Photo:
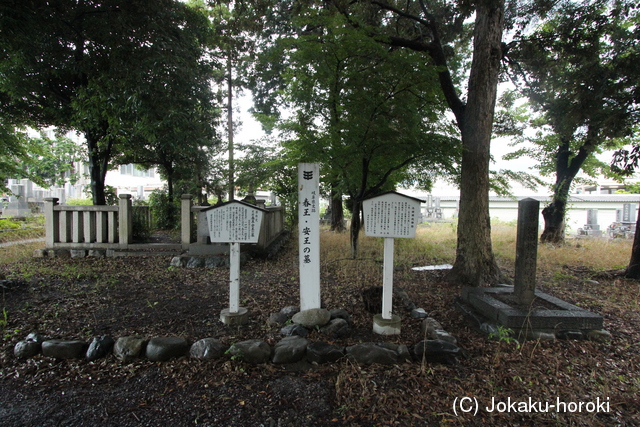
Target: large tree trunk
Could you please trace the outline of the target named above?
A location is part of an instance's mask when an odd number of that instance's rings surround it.
[[[540,238],[541,243],[563,243],[565,239],[565,223],[566,201],[559,198],[554,197],[554,200],[542,210],[542,213],[545,223],[543,232]]]
[[[456,114],[461,131],[463,147],[461,170],[460,205],[458,226],[456,259],[452,269],[446,277],[447,281],[470,286],[476,286],[508,282],[498,267],[492,250],[489,208],[488,204],[490,145],[500,63],[502,57],[501,42],[503,23],[504,2],[500,0],[492,1],[480,1],[477,7],[474,35],[474,50],[468,92],[468,99],[463,115]]]
[[[350,228],[350,235],[351,255],[353,259],[356,259],[358,254],[358,247],[359,235],[361,228],[362,224],[361,217],[362,206],[362,202],[359,198],[353,199],[353,207],[352,218]]]
[[[640,209],[638,209],[638,215],[636,224],[635,233],[631,256],[629,264],[625,272],[625,277],[635,279],[640,279]]]
[[[344,220],[344,216],[342,196],[343,195],[339,194],[332,188],[330,195],[331,218],[331,231],[338,232],[345,232]]]
[[[99,145],[100,137],[92,132],[85,132],[85,137],[87,142],[88,156],[88,161],[90,180],[90,184],[92,195],[92,201],[94,205],[106,205],[105,185],[104,184],[107,170],[108,160],[104,152],[99,149]]]

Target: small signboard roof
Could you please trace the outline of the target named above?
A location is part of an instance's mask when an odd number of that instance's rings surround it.
[[[238,204],[258,210],[263,212],[267,212],[267,210],[259,207],[250,203],[245,202],[240,200],[232,200],[223,203],[206,208],[201,210],[200,212],[205,212],[211,210],[216,209],[227,206],[233,204]]]
[[[406,195],[395,191],[388,191],[376,195],[365,198],[363,201],[372,199],[391,194],[401,196],[421,203],[425,203],[427,201],[425,200],[409,196]]]

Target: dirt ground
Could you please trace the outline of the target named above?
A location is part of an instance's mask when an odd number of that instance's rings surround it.
[[[50,338],[91,340],[94,336],[183,336],[190,342],[212,336],[227,344],[257,337],[273,345],[280,339],[279,327],[266,324],[270,315],[286,306],[298,305],[297,253],[292,243],[273,260],[252,259],[241,272],[241,305],[251,312],[249,325],[228,327],[219,321],[219,312],[228,306],[228,269],[170,268],[169,257],[38,259],[0,266],[7,281],[2,285],[3,335],[0,344],[0,422],[3,426],[100,425],[322,426],[363,425],[640,425],[640,348],[637,337],[640,332],[639,285],[604,272],[570,271],[571,279],[543,290],[602,315],[613,338],[609,344],[583,341],[526,342],[519,344],[507,339],[491,341],[468,322],[453,303],[461,289],[442,283],[442,272],[401,269],[395,272],[394,285],[402,287],[416,305],[425,309],[456,337],[465,354],[456,366],[416,362],[392,366],[358,366],[345,359],[330,365],[252,365],[236,360],[201,361],[185,358],[157,364],[143,359],[124,365],[112,356],[92,362],[84,360],[55,360],[39,356],[22,362],[13,356],[14,345],[32,331]],[[335,341],[312,330],[308,339],[346,345],[369,341],[414,344],[422,340],[419,321],[402,312],[402,334],[385,338],[372,333],[372,315],[364,309],[360,292],[377,284],[382,262],[375,260],[328,262],[322,264],[322,299],[327,309],[344,308],[352,315],[352,335]],[[607,402],[599,411],[522,411],[516,406],[504,406],[505,412],[489,411],[492,402],[528,401],[539,402]],[[477,412],[459,404],[463,402],[480,404]]]

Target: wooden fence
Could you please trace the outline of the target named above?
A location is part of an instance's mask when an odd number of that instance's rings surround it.
[[[150,226],[152,222],[150,212],[146,206],[132,206],[131,194],[120,194],[118,206],[58,205],[59,198],[46,198],[44,207],[45,221],[45,240],[47,249],[90,250],[179,250],[187,252],[195,246],[209,245],[205,214],[200,211],[206,207],[192,206],[192,195],[183,195],[181,203],[181,244],[164,244],[133,243],[133,209],[140,209],[139,216],[145,218]],[[263,249],[269,246],[284,230],[284,211],[282,207],[267,207],[257,248]]]

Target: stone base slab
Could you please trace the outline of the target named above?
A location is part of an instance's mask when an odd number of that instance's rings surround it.
[[[248,323],[248,310],[240,306],[237,313],[231,313],[228,308],[224,309],[220,312],[220,319],[224,324],[229,325],[240,325]]]
[[[549,332],[557,334],[564,331],[590,331],[603,329],[603,320],[602,316],[588,311],[547,294],[536,291],[534,301],[529,309],[523,309],[506,302],[504,297],[512,297],[514,291],[512,286],[491,288],[462,288],[462,300],[490,322],[494,322],[512,330],[518,334],[524,333],[528,336],[531,331],[538,331]]]
[[[380,335],[399,335],[401,331],[401,318],[396,315],[392,315],[392,319],[384,319],[381,314],[376,314],[373,319],[373,332]]]

